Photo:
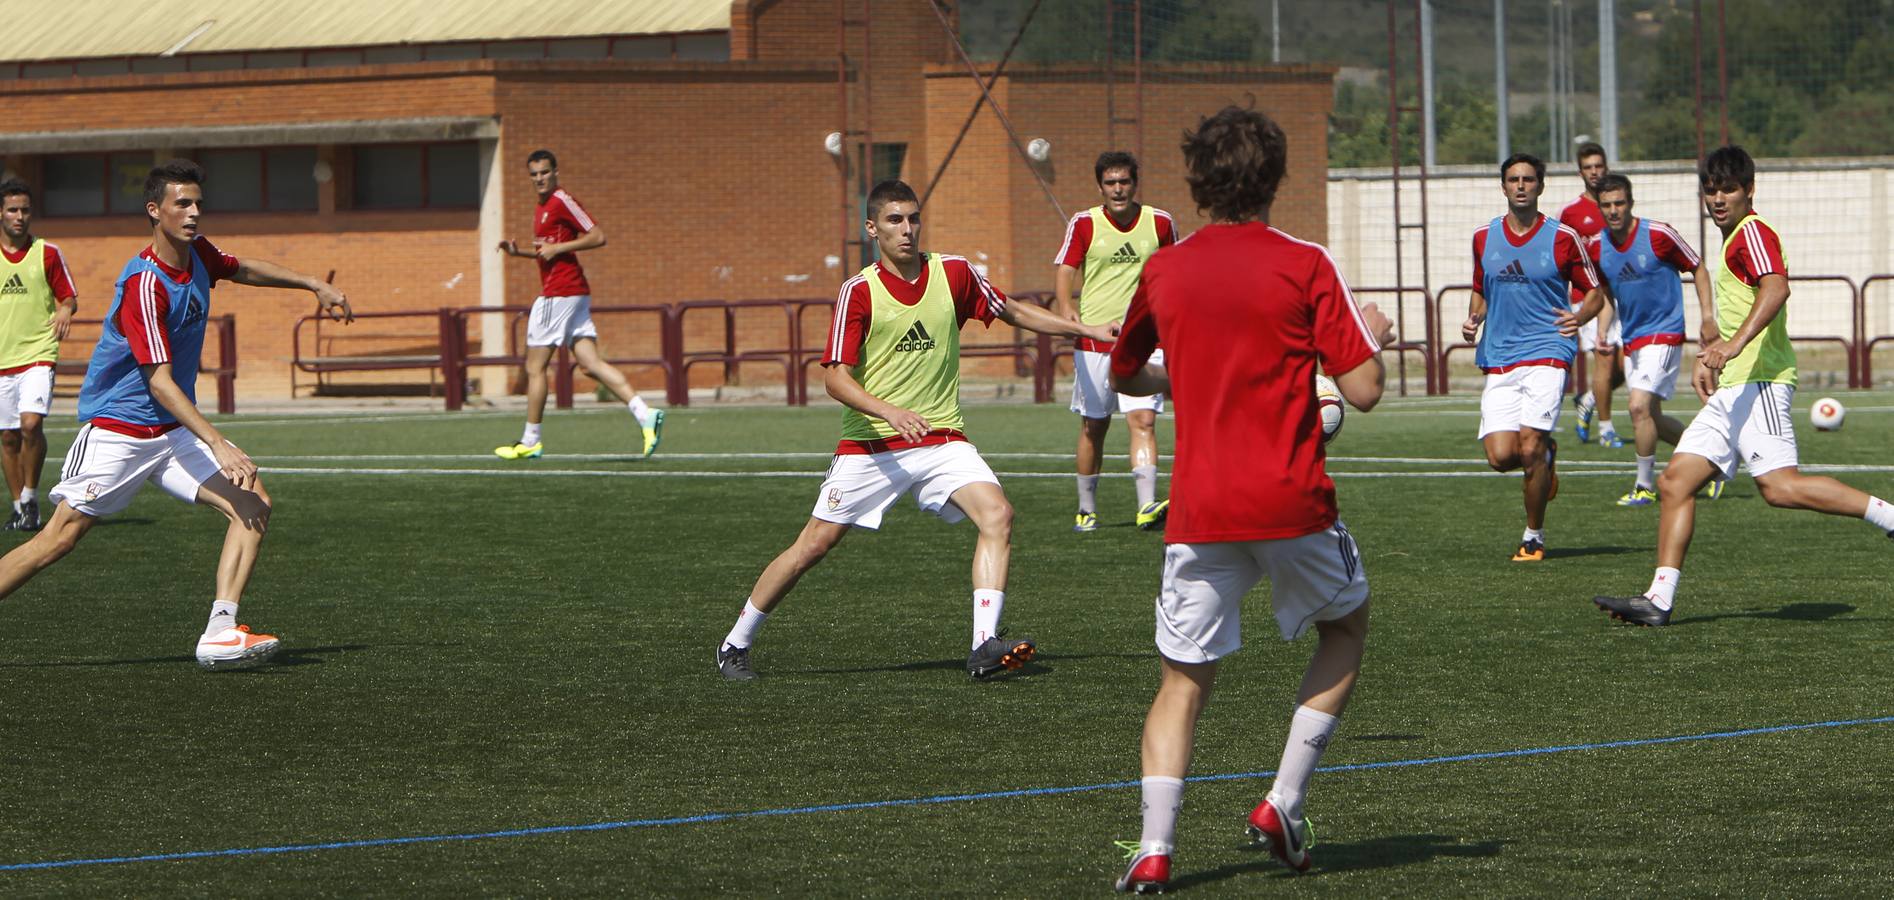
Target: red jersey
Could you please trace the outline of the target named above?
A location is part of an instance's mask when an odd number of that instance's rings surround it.
[[[596,224],[573,197],[563,189],[557,189],[536,206],[533,232],[536,245],[568,242],[594,229]],[[550,261],[537,259],[542,281],[541,297],[564,297],[590,295],[589,285],[574,252],[558,254]]]
[[[1128,378],[1142,368],[1162,339],[1176,414],[1175,456],[1166,542],[1185,543],[1289,539],[1330,528],[1337,516],[1333,482],[1326,474],[1321,424],[1314,384],[1317,367],[1336,375],[1365,363],[1380,350],[1332,258],[1322,246],[1296,239],[1264,223],[1211,224],[1147,261],[1112,357],[1112,374]]]
[[[56,300],[63,301],[76,297],[76,291],[73,286],[69,271],[57,246],[47,240],[43,245],[43,264],[48,284]],[[30,244],[16,253],[0,248],[0,252],[11,264],[18,264],[23,261],[30,249]]]
[[[1727,241],[1723,256],[1724,267],[1747,286],[1759,287],[1762,276],[1770,274],[1788,275],[1779,237],[1773,228],[1759,219],[1752,218],[1743,223]],[[1750,216],[1759,215],[1752,210]]]
[[[1605,224],[1602,212],[1597,203],[1587,194],[1581,193],[1578,197],[1566,204],[1559,212],[1558,221],[1576,231],[1583,241],[1589,241],[1605,230]],[[1575,305],[1582,303],[1586,292],[1579,289],[1574,282],[1571,293],[1571,302]]]
[[[165,279],[152,277],[148,272],[139,272],[126,280],[116,321],[135,360],[142,366],[172,362],[170,335],[166,323],[170,308],[171,293]],[[222,252],[203,237],[198,237],[190,244],[198,264],[205,265],[211,284],[234,277],[240,266],[238,259]],[[193,277],[190,269],[175,269],[159,259],[149,245],[138,255],[154,264],[173,284],[188,285]]]
[[[859,365],[862,345],[872,318],[872,300],[864,276],[858,275],[844,283],[838,295],[822,365]],[[1005,307],[1008,298],[995,288],[963,257],[942,254],[940,258],[956,307],[958,324],[963,325],[971,318],[988,325]],[[878,261],[875,271],[882,284],[897,301],[910,306],[919,303],[927,287],[928,271],[924,265],[917,280],[911,283]]]

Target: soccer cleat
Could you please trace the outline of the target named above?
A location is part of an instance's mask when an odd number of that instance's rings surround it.
[[[1596,596],[1593,603],[1615,619],[1640,626],[1667,626],[1671,616],[1671,610],[1659,608],[1647,595],[1627,598]]]
[[[967,663],[968,674],[973,678],[982,679],[1006,670],[1017,670],[1035,657],[1036,646],[1030,638],[1008,638],[1001,635],[989,638],[971,651]]]
[[[1632,490],[1618,499],[1617,505],[1623,507],[1638,507],[1647,506],[1657,502],[1658,496],[1654,490],[1641,486],[1635,486]]]
[[[641,428],[643,443],[643,456],[648,458],[656,451],[659,445],[666,412],[661,409],[653,410],[653,417],[651,426]]]
[[[239,625],[201,636],[196,646],[195,655],[199,666],[208,670],[233,669],[258,665],[268,660],[280,647],[279,639],[271,635],[252,633],[248,625]]]
[[[506,460],[535,459],[541,457],[543,453],[543,442],[537,442],[531,445],[520,443],[495,448],[494,454],[501,459]]]
[[[1279,861],[1296,873],[1306,872],[1313,862],[1308,852],[1314,842],[1312,828],[1306,820],[1293,821],[1267,796],[1249,815],[1246,831],[1253,844],[1264,847]]]
[[[22,502],[20,511],[14,521],[16,530],[32,532],[37,531],[42,527],[37,499]]]
[[[1167,519],[1169,499],[1159,501],[1155,501],[1140,508],[1136,516],[1136,526],[1143,530],[1156,530],[1162,527]]]
[[[1626,444],[1616,432],[1601,432],[1598,437],[1598,442],[1599,446],[1610,449],[1620,449]]]
[[[1590,391],[1574,397],[1574,405],[1579,417],[1574,429],[1578,440],[1582,443],[1589,443],[1591,439],[1591,424],[1596,411],[1595,400]]]
[[[21,511],[16,508],[6,522],[0,526],[0,530],[10,531],[19,529],[21,518]]]
[[[1098,527],[1097,515],[1093,512],[1087,511],[1079,511],[1075,517],[1075,523],[1072,530],[1078,533],[1087,533],[1096,531]]]
[[[737,681],[756,680],[759,676],[751,669],[749,661],[749,648],[739,648],[732,646],[724,646],[717,651],[716,658],[719,671],[726,680]]]
[[[1523,540],[1519,548],[1511,558],[1514,562],[1537,561],[1543,561],[1545,557],[1545,548],[1542,540],[1532,539]]]
[[[1705,492],[1709,500],[1717,500],[1721,498],[1725,492],[1727,485],[1727,479],[1718,478],[1714,478],[1705,486]]]
[[[1168,886],[1170,874],[1170,855],[1143,851],[1139,842],[1131,841],[1115,841],[1118,847],[1126,851],[1124,858],[1131,862],[1124,875],[1118,879],[1115,885],[1116,891],[1143,894],[1163,893]]]

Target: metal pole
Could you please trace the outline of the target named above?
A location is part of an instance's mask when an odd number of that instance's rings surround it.
[[[1547,39],[1547,68],[1546,72],[1547,86],[1545,107],[1548,123],[1548,149],[1544,160],[1548,163],[1558,161],[1558,120],[1556,103],[1557,89],[1557,42],[1558,0],[1553,0],[1547,6],[1548,16],[1546,33]]]
[[[1601,142],[1605,147],[1610,159],[1619,159],[1618,134],[1618,116],[1615,41],[1615,0],[1600,0],[1600,120]]]
[[[1495,65],[1496,69],[1496,162],[1501,162],[1510,155],[1508,84],[1505,0],[1494,0]]]
[[[1431,168],[1436,165],[1436,150],[1437,128],[1435,109],[1435,81],[1433,11],[1431,0],[1419,0],[1419,20],[1420,32],[1423,147],[1423,167]]]
[[[1272,37],[1272,63],[1281,63],[1280,26],[1280,0],[1272,0],[1271,9]]]

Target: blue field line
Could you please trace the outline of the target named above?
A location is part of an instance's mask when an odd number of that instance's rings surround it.
[[[340,841],[157,854],[0,864],[0,871],[21,871],[101,865],[249,856],[523,837],[719,822],[744,819],[1058,795],[1139,787],[1137,779],[1084,785],[1009,790],[746,811],[501,830],[485,832]],[[1687,735],[1496,751],[1392,761],[1327,766],[1315,770],[1324,773],[1340,773],[1525,757],[1581,751],[1602,750],[1715,740],[1801,731],[1894,723],[1894,716],[1758,727]],[[1210,782],[1265,778],[1276,774],[1272,771],[1190,776],[1188,782]]]

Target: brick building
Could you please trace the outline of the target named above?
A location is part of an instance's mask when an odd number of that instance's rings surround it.
[[[836,0],[665,0],[627,5],[545,0],[527,17],[517,7],[460,0],[339,0],[292,11],[257,0],[151,0],[133,17],[103,0],[78,0],[22,16],[0,56],[0,166],[32,183],[40,197],[36,232],[63,245],[82,298],[82,317],[102,315],[118,270],[148,235],[138,190],[152,161],[183,154],[209,170],[206,233],[227,250],[334,277],[362,312],[527,304],[537,291],[535,267],[491,251],[501,237],[527,235],[534,195],[523,174],[525,154],[542,145],[558,153],[563,183],[601,223],[611,243],[582,257],[598,304],[827,297],[861,262],[844,185],[896,172],[924,191],[979,94],[927,0],[875,1],[869,27],[838,25]],[[1250,97],[1284,122],[1294,153],[1277,220],[1300,235],[1326,234],[1323,165],[1333,71],[1324,67],[1201,67],[1144,71],[1145,199],[1174,211],[1187,231],[1197,222],[1180,177],[1175,136],[1203,112]],[[1047,290],[1063,222],[993,114],[977,117],[929,204],[927,246],[974,257],[1003,290]],[[1107,122],[1105,96],[1134,111],[1129,73],[1090,67],[1009,67],[991,91],[1024,139],[1045,138],[1055,149],[1036,169],[1067,214],[1096,202],[1089,165],[1114,126],[1123,144],[1136,127]],[[298,295],[228,286],[218,292],[219,311],[236,314],[241,356],[240,397],[279,398],[291,394],[292,327],[313,305]],[[305,356],[432,352],[435,324],[417,319],[364,321],[302,346]],[[611,356],[656,356],[648,319],[600,317]],[[782,313],[750,310],[739,316],[739,343],[781,346],[786,336]],[[499,316],[475,318],[479,350],[504,352],[508,339]],[[690,342],[721,341],[720,318],[690,320]],[[420,381],[419,372],[334,376],[335,383]],[[493,370],[479,372],[481,390],[504,390],[512,380]],[[849,34],[849,78],[838,78],[838,40]],[[781,368],[743,368],[740,379],[779,380]],[[840,157],[824,146],[831,131],[852,133]],[[643,391],[660,387],[654,370],[628,372]],[[721,381],[721,368],[693,369],[693,384]],[[85,336],[67,347],[74,359],[90,350]],[[1002,325],[971,340],[1008,340]],[[821,315],[812,315],[809,342],[820,342]]]

